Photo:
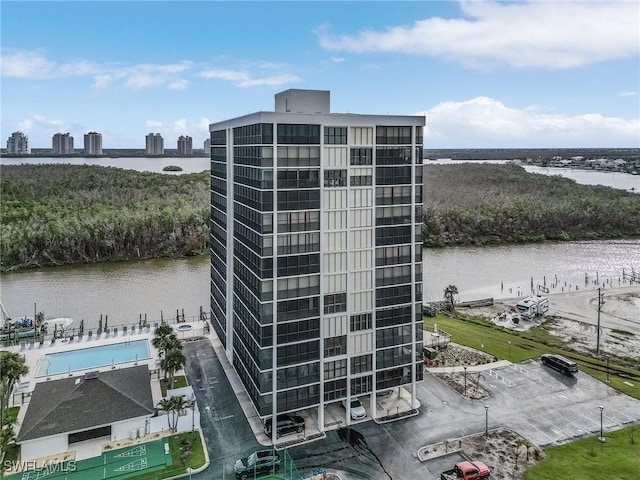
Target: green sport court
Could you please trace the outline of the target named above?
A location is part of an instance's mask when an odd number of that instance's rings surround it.
[[[168,441],[162,440],[157,440],[152,442],[135,445],[116,450],[103,452],[100,457],[95,457],[75,462],[66,462],[11,475],[4,478],[7,480],[38,480],[42,479],[51,480],[121,480],[145,473],[161,470],[172,464]]]

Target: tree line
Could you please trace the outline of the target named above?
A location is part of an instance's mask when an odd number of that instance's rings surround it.
[[[622,238],[640,236],[640,195],[609,187],[582,185],[563,177],[528,173],[521,166],[505,164],[455,164],[451,165],[427,165],[424,171],[424,217],[423,238],[425,246],[434,246],[527,242]]]
[[[59,164],[39,165],[3,165],[0,180],[1,250],[0,269],[7,270],[69,264],[160,257],[175,257],[208,252],[210,191],[208,171],[193,174],[171,175],[98,166]],[[640,195],[605,187],[580,185],[567,178],[533,174],[516,165],[476,164],[428,165],[424,167],[424,244],[428,247],[452,245],[617,238],[640,236]]]
[[[3,166],[0,180],[2,228],[0,234],[2,249],[1,266],[3,270],[69,264],[198,254],[206,251],[208,247],[209,217],[209,172],[202,172],[178,176],[98,166],[58,164]]]

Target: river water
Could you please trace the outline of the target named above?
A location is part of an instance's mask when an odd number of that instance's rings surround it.
[[[188,319],[198,316],[200,307],[209,311],[209,256],[181,259],[163,259],[65,267],[56,267],[0,274],[0,288],[2,301],[11,316],[33,315],[35,311],[43,311],[46,318],[65,317],[84,319],[86,327],[96,327],[101,314],[108,319],[109,325],[130,325],[138,322],[141,315],[152,322],[176,317],[177,311]],[[481,247],[454,247],[424,250],[424,301],[442,300],[444,288],[451,284],[458,286],[460,302],[490,297],[510,298],[529,294],[532,284],[546,286],[551,293],[624,285],[629,285],[622,280],[622,269],[640,271],[640,240],[620,240]]]
[[[68,317],[85,320],[85,326],[96,326],[101,315],[108,317],[110,325],[135,323],[146,314],[149,321],[176,317],[176,310],[187,317],[197,317],[201,307],[208,312],[209,298],[209,258],[204,256],[176,260],[166,259],[48,268],[0,275],[0,298],[11,316],[33,315],[35,311],[43,311],[46,317]],[[445,287],[453,283],[459,289],[459,300],[466,301],[489,297],[508,298],[526,295],[541,285],[551,293],[571,291],[578,289],[623,285],[622,269],[640,271],[640,240],[622,240],[477,247],[452,247],[424,250],[424,301],[441,301]],[[169,174],[199,172],[210,168],[207,157],[185,158],[123,158],[2,158],[2,164],[67,163],[101,165],[145,171],[161,172],[164,165],[179,164],[184,172],[162,172]],[[525,166],[526,171],[550,175],[555,174],[571,177],[578,183],[603,185],[640,192],[640,177],[627,174],[569,169]],[[432,163],[454,163],[446,159]]]

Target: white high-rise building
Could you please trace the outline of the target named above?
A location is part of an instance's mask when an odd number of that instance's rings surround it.
[[[164,142],[162,137],[160,133],[149,133],[146,137],[146,147],[145,151],[146,155],[164,155]]]
[[[211,124],[211,301],[212,323],[259,416],[264,419],[280,413],[311,409],[317,416],[317,427],[324,432],[326,408],[331,404],[359,397],[371,415],[376,415],[376,394],[400,386],[408,391],[415,406],[416,382],[422,381],[422,184],[423,116],[330,114],[330,91],[292,89],[275,95],[275,112],[262,111]],[[345,412],[344,424],[349,424],[352,418]]]
[[[31,149],[29,143],[28,137],[24,133],[17,131],[10,136],[7,141],[7,154],[14,155],[22,155],[31,154]]]
[[[84,153],[90,155],[102,155],[102,134],[92,131],[84,135]]]
[[[68,155],[74,153],[74,138],[68,133],[57,133],[53,135],[52,142],[52,154],[57,155]]]
[[[177,153],[180,155],[193,155],[192,141],[192,137],[188,136],[181,136],[177,139]]]

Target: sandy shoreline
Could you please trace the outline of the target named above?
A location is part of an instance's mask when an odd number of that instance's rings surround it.
[[[598,316],[598,289],[549,294],[550,308],[546,315],[532,322],[523,321],[516,325],[509,320],[503,321],[495,318],[516,304],[523,297],[502,299],[496,301],[493,306],[458,309],[462,312],[494,319],[495,323],[504,327],[522,331],[544,322],[551,334],[558,336],[571,343],[572,347],[582,351],[595,351],[596,347]],[[601,335],[600,352],[636,357],[640,357],[640,285],[603,288],[600,316]]]

